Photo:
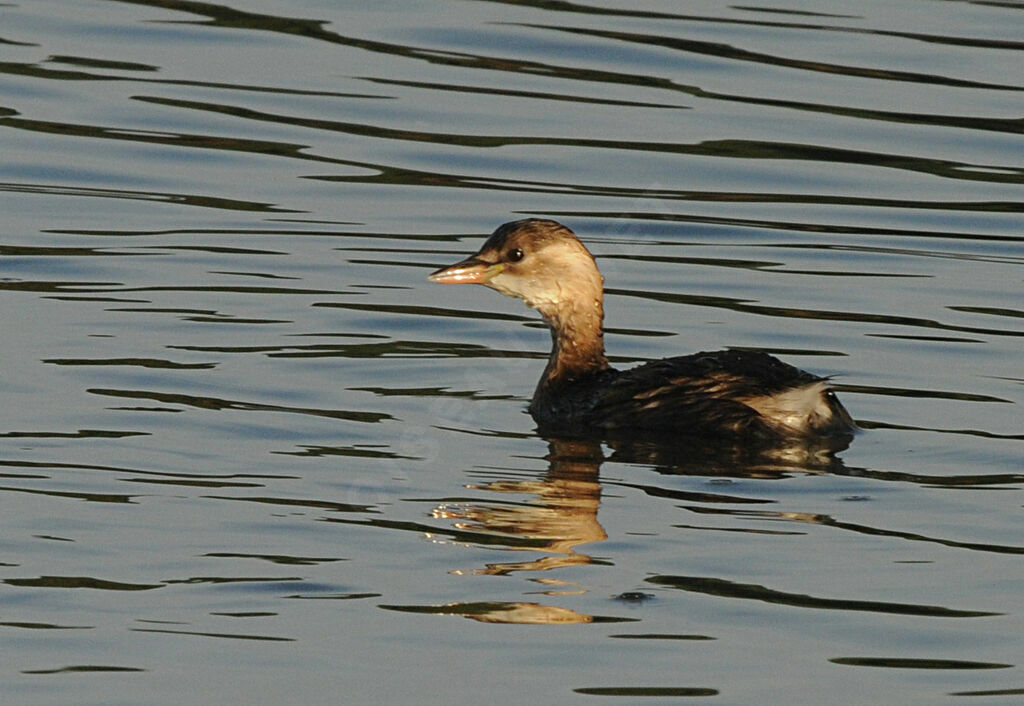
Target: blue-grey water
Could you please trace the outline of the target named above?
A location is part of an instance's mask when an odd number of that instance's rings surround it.
[[[0,633],[3,704],[661,703],[680,699],[719,704],[1020,704],[1024,688],[1024,5],[1008,2],[570,2],[449,0],[432,2],[18,0],[0,5]],[[572,227],[594,252],[606,278],[606,343],[616,365],[714,348],[762,349],[834,380],[863,432],[835,458],[752,463],[727,454],[673,454],[540,438],[525,410],[550,342],[535,313],[484,288],[434,286],[425,275],[473,251],[499,223],[527,216],[553,217]]]

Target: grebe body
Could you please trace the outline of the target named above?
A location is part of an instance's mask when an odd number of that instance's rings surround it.
[[[631,432],[696,436],[721,436],[777,439],[848,437],[856,427],[826,379],[795,368],[766,353],[731,350],[699,353],[654,361],[623,371],[611,368],[606,358],[603,339],[603,280],[592,255],[568,228],[551,220],[527,219],[501,225],[474,255],[431,274],[429,280],[444,284],[481,284],[521,300],[539,311],[551,330],[552,352],[528,408],[541,431],[561,434],[618,435]]]

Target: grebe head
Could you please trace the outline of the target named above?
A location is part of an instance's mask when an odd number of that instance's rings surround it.
[[[523,299],[527,305],[538,310],[549,320],[559,318],[560,312],[571,310],[582,304],[601,308],[603,281],[592,255],[568,228],[554,221],[538,219],[527,219],[503,224],[490,236],[477,253],[464,260],[428,275],[431,281],[444,284],[482,284],[508,296]]]

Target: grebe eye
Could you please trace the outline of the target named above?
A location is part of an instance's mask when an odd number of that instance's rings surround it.
[[[506,257],[509,261],[514,262],[518,262],[522,260],[524,256],[524,252],[519,248],[514,248],[507,253]]]

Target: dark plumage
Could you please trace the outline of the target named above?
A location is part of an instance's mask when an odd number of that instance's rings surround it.
[[[621,436],[623,432],[772,439],[821,439],[849,436],[855,425],[830,388],[827,380],[798,369],[764,353],[739,351],[705,352],[655,361],[621,372],[610,367],[603,349],[603,280],[591,255],[570,230],[554,221],[529,219],[501,225],[474,256],[430,274],[431,281],[447,284],[476,283],[524,300],[528,306],[538,309],[551,329],[553,347],[550,359],[528,409],[543,432]]]

